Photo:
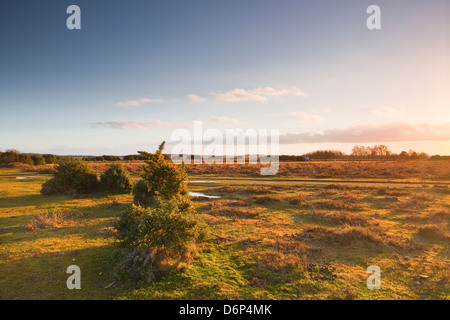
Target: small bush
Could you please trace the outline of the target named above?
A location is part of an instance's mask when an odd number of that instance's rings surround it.
[[[99,184],[102,191],[114,193],[129,193],[132,191],[133,183],[131,178],[128,172],[119,164],[114,164],[101,175]]]
[[[189,201],[164,200],[158,199],[156,206],[147,208],[134,205],[123,213],[115,224],[116,236],[121,247],[125,249],[123,257],[118,267],[117,272],[120,278],[131,279],[140,282],[152,282],[162,273],[176,267],[181,262],[189,263],[191,259],[191,252],[195,244],[202,241],[205,237],[206,225],[195,215]]]
[[[66,159],[59,163],[55,168],[54,177],[43,184],[41,191],[42,194],[46,195],[69,194],[73,193],[82,194],[90,193],[96,191],[98,187],[98,175],[82,161],[71,159]]]
[[[154,199],[157,197],[167,200],[183,196],[188,194],[185,182],[187,178],[184,165],[178,166],[173,163],[161,154],[164,149],[164,141],[159,147],[157,151],[153,154],[144,151],[140,151],[141,156],[147,159],[146,164],[143,168],[142,180],[137,183],[133,191],[134,199],[135,203],[145,206],[154,203]]]

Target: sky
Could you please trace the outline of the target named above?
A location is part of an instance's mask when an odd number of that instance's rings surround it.
[[[386,144],[395,152],[412,149],[433,154],[450,154],[450,3],[445,0],[418,1],[414,0],[325,0],[311,1],[289,0],[236,0],[218,1],[196,0],[125,1],[101,0],[39,0],[1,0],[0,5],[0,151],[12,148],[25,152],[83,155],[132,154],[139,150],[153,151],[163,140],[170,141],[172,133],[179,128],[192,129],[193,121],[202,121],[203,128],[228,129],[278,129],[280,133],[280,154],[301,154],[320,149],[332,149],[350,152],[354,145]],[[81,30],[69,30],[66,25],[68,6],[74,4],[81,8]],[[375,4],[381,8],[381,30],[368,30],[366,23],[368,18],[367,7]]]

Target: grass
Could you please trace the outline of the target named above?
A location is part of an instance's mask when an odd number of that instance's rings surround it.
[[[242,181],[222,179],[227,177],[214,177],[222,184],[194,183],[189,185],[189,189],[211,195],[222,195],[223,199],[206,199],[198,198],[193,201],[214,235],[198,250],[189,266],[184,266],[181,271],[141,288],[133,288],[114,282],[113,272],[115,251],[113,222],[132,201],[131,195],[76,197],[44,197],[39,194],[40,187],[50,176],[41,172],[14,169],[0,169],[0,286],[0,299],[449,299],[450,262],[448,253],[450,244],[449,223],[450,198],[447,186],[392,185],[378,182],[372,185],[358,183],[342,184],[330,182],[322,184],[273,180],[263,183],[247,179]],[[366,270],[369,265],[377,265],[381,268],[382,290],[369,290],[366,286]],[[66,268],[73,263],[81,268],[81,290],[68,290]],[[17,181],[17,176],[30,178]]]

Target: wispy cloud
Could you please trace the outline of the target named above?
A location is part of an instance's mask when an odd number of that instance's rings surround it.
[[[236,119],[225,117],[223,116],[219,117],[211,116],[210,119],[215,122],[222,123],[224,123],[236,125],[246,125],[247,123],[248,122],[238,120]]]
[[[326,119],[320,115],[306,112],[291,112],[290,115],[297,121],[301,123],[322,123],[326,121]]]
[[[392,118],[400,115],[402,111],[402,110],[398,108],[386,107],[382,107],[380,108],[372,109],[372,113],[376,114],[376,115],[381,117]]]
[[[150,126],[163,127],[171,127],[188,128],[192,127],[192,123],[174,122],[166,122],[159,120],[150,120],[146,121],[115,121],[97,122],[90,125],[95,128],[101,127],[117,129],[127,129],[144,130],[148,130]]]
[[[331,129],[319,132],[289,133],[280,135],[280,143],[286,144],[309,143],[323,143],[327,142],[348,143],[388,142],[401,141],[447,140],[450,140],[450,123],[432,124],[425,123],[421,124],[412,124],[397,122],[391,123],[355,126],[343,129]]]
[[[308,95],[301,90],[296,88],[279,90],[272,87],[260,87],[250,91],[243,89],[236,89],[229,91],[225,93],[215,94],[216,98],[223,101],[232,102],[252,101],[264,103],[268,101],[268,97],[293,95],[296,96],[306,96]]]
[[[113,106],[122,107],[134,107],[139,106],[143,104],[154,103],[158,103],[163,101],[161,99],[157,99],[141,98],[142,99],[135,100],[131,100],[123,102],[119,102],[115,104],[113,104]]]
[[[199,96],[195,94],[189,94],[188,93],[187,98],[190,100],[194,102],[205,102],[206,100],[206,99]]]

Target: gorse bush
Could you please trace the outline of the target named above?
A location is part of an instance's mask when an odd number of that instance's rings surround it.
[[[190,263],[191,253],[197,243],[203,242],[207,235],[207,228],[200,216],[196,214],[188,194],[185,181],[187,177],[183,166],[178,167],[169,160],[163,156],[164,141],[155,153],[138,152],[147,159],[146,165],[143,169],[142,179],[134,187],[133,191],[135,204],[123,213],[115,224],[117,232],[116,236],[119,244],[123,249],[123,254],[117,267],[116,274],[123,280],[133,280],[138,283],[155,281],[161,274],[177,267],[180,262]]]
[[[41,191],[42,194],[46,195],[69,194],[82,194],[91,193],[97,191],[99,181],[98,174],[81,161],[72,159],[67,159],[60,162],[55,168],[54,177],[43,184]]]
[[[101,190],[106,192],[117,193],[130,193],[133,187],[133,183],[131,178],[128,172],[124,169],[122,165],[118,164],[113,164],[110,168],[105,171],[101,176],[99,185]]]
[[[136,204],[140,204],[145,206],[153,203],[155,198],[159,197],[166,200],[169,200],[175,197],[187,195],[186,183],[187,177],[184,165],[178,166],[165,157],[162,153],[165,143],[163,142],[159,147],[157,151],[153,154],[144,151],[140,151],[141,156],[147,159],[146,164],[143,168],[142,181],[144,182],[138,182],[133,192],[135,197],[134,200]]]
[[[139,282],[150,282],[155,280],[163,273],[175,268],[182,262],[190,263],[191,253],[196,243],[202,242],[207,235],[206,224],[196,215],[189,202],[185,202],[173,199],[169,200],[156,199],[155,206],[146,208],[134,205],[123,213],[115,224],[117,232],[116,237],[120,245],[124,250],[124,254],[117,268],[116,272],[121,279],[130,279]]]
[[[148,206],[154,203],[155,201],[155,193],[151,192],[147,184],[144,180],[139,180],[134,186],[133,191],[134,199],[134,203],[143,206]]]

